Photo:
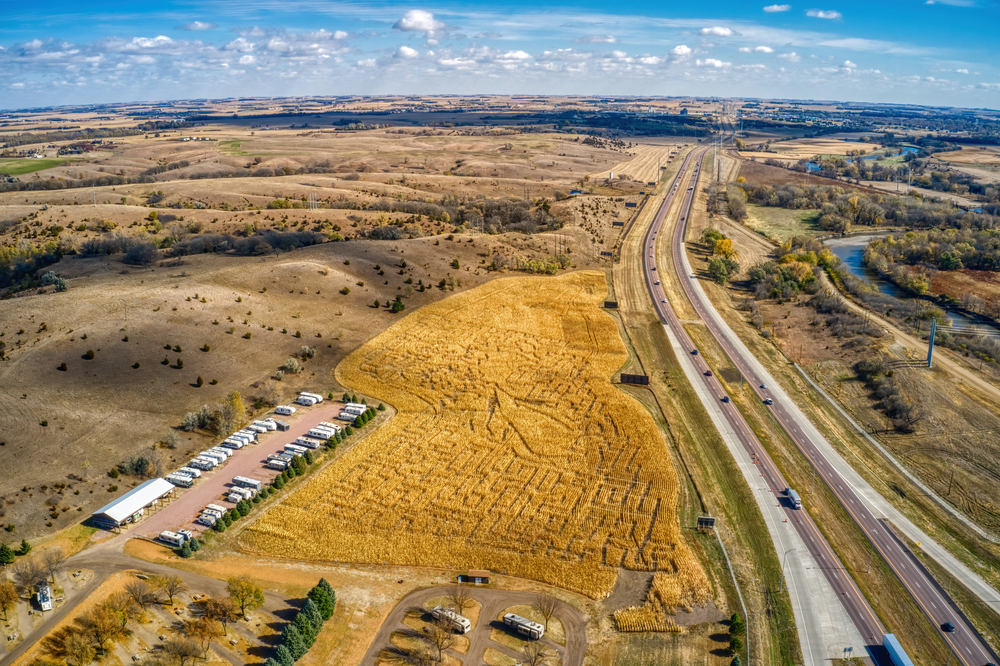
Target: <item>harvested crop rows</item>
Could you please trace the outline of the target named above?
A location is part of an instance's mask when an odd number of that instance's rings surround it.
[[[659,166],[666,166],[672,152],[677,152],[678,147],[673,145],[644,145],[635,145],[630,149],[635,155],[630,159],[608,167],[603,170],[589,174],[590,179],[598,181],[608,178],[609,172],[613,172],[617,178],[621,175],[631,176],[634,180],[642,182],[656,182],[660,179],[657,173]]]
[[[661,586],[680,591],[670,598],[683,605],[702,599],[708,590],[707,579],[681,537],[676,514],[677,478],[656,423],[636,401],[617,390],[608,380],[628,358],[613,321],[597,307],[607,291],[602,273],[578,272],[556,278],[526,277],[501,279],[420,309],[351,354],[338,368],[338,378],[345,385],[395,405],[398,415],[252,525],[240,538],[243,549],[294,558],[489,569],[540,580],[601,598],[610,593],[620,567],[661,572]]]

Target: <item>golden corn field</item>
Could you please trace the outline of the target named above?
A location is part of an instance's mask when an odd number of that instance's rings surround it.
[[[610,384],[610,379],[628,358],[615,324],[599,307],[606,290],[602,273],[582,272],[555,277],[517,277],[498,280],[416,311],[351,354],[336,370],[341,384],[397,407],[397,415],[259,519],[241,535],[241,546],[249,551],[293,558],[486,569],[536,579],[603,599],[613,588],[619,567],[664,572],[649,602],[662,611],[708,598],[708,581],[681,536],[676,515],[677,479],[662,435],[645,408]]]

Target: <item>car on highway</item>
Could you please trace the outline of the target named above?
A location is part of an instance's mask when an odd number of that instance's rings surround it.
[[[658,280],[657,280],[653,283],[656,285],[660,285],[660,281]]]
[[[761,389],[765,389],[767,388],[765,384],[761,384],[760,387]]]
[[[773,405],[773,399],[768,398],[763,401],[763,404],[768,405]]]
[[[697,349],[695,349],[690,353],[693,355],[698,355],[699,353]]]
[[[723,396],[720,400],[724,403],[729,403],[730,401],[730,400],[729,396]]]
[[[661,302],[662,303],[666,304],[668,302],[667,299],[662,299]]]
[[[711,370],[706,370],[704,373],[705,376],[712,376],[713,374]]]
[[[946,633],[954,633],[955,629],[954,625],[950,622],[945,622],[941,627],[942,631]]]
[[[650,269],[653,271],[657,270],[656,269],[656,267],[654,266]]]

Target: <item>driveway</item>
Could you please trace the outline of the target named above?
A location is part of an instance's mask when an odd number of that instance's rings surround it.
[[[452,656],[471,666],[482,663],[482,655],[487,648],[493,648],[519,661],[523,656],[511,649],[490,640],[492,630],[503,626],[496,618],[503,610],[516,605],[531,605],[537,597],[535,593],[470,587],[468,589],[471,597],[482,605],[477,626],[466,635],[470,640],[470,647],[467,656],[450,649]],[[539,641],[559,654],[563,666],[582,666],[587,645],[585,620],[577,610],[560,601],[554,615],[562,622],[566,636],[566,646],[561,646],[545,637]],[[380,651],[390,644],[390,633],[406,628],[402,621],[408,608],[423,605],[427,600],[447,594],[450,588],[439,587],[420,590],[408,595],[390,612],[362,661],[360,666],[374,666]]]

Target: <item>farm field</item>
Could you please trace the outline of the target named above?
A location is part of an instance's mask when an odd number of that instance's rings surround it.
[[[0,159],[0,174],[5,174],[14,176],[23,175],[40,171],[67,164],[72,160],[62,159],[27,158],[25,159]]]
[[[809,159],[817,155],[846,155],[848,151],[859,150],[864,150],[869,153],[877,150],[881,147],[876,144],[853,141],[846,141],[828,137],[821,138],[804,138],[773,142],[770,148],[774,153],[760,153],[749,151],[741,151],[740,156],[747,159],[754,158],[769,158],[787,160]]]
[[[779,243],[783,243],[791,237],[797,235],[815,236],[827,233],[818,227],[819,210],[799,210],[760,206],[748,203],[747,208],[749,219],[745,222],[746,226]]]
[[[632,155],[631,159],[609,165],[603,170],[589,174],[589,178],[597,183],[608,179],[609,172],[616,174],[616,179],[620,176],[628,176],[642,184],[659,181],[658,165],[664,167],[668,165],[672,153],[676,154],[686,144],[681,138],[661,145],[640,144],[629,149]]]
[[[707,600],[710,591],[704,574],[683,540],[676,517],[677,477],[652,418],[639,404],[613,387],[608,380],[628,358],[613,321],[596,307],[607,292],[602,273],[580,272],[553,278],[513,278],[499,280],[420,310],[355,351],[337,369],[339,382],[396,406],[399,414],[352,452],[337,461],[245,530],[239,545],[252,553],[320,561],[338,560],[488,569],[539,580],[601,599],[611,592],[620,567],[662,573],[672,592],[663,605],[688,606]]]

